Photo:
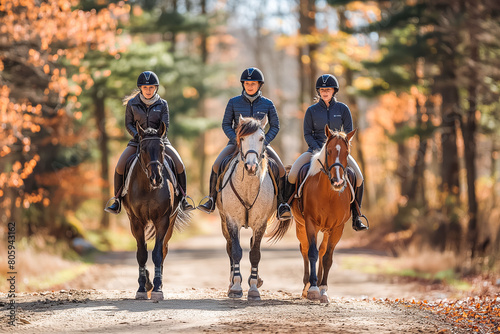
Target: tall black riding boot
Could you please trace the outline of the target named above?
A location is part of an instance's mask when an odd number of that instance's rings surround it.
[[[187,179],[185,171],[184,171],[176,175],[179,183],[179,185],[183,193],[183,197],[181,200],[182,211],[186,212],[191,211],[195,209],[195,207],[189,203],[188,204],[187,197]]]
[[[209,214],[214,211],[217,196],[217,192],[216,188],[217,184],[217,173],[215,173],[212,169],[210,177],[210,187],[208,199],[204,204],[198,206],[197,209],[201,209],[200,210]]]
[[[114,178],[114,190],[115,196],[111,199],[114,199],[114,203],[104,209],[106,212],[114,214],[119,214],[121,211],[121,194],[123,189],[124,177],[124,176],[120,174],[115,171]]]
[[[286,186],[287,182],[286,179],[286,175],[284,176],[279,178],[278,187],[277,202],[278,206],[277,211],[277,216],[280,221],[287,220],[291,218],[292,216],[290,207],[287,202],[289,200],[286,196],[287,191],[286,190]]]
[[[361,217],[365,218],[368,224],[368,218],[367,220],[366,216],[362,215],[360,211],[362,200],[364,188],[364,181],[355,191],[355,202],[354,200],[352,204],[351,202],[352,222],[352,226],[355,231],[359,231],[366,230],[370,227],[369,226],[364,224],[361,219]]]

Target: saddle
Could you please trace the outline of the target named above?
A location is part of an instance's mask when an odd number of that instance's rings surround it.
[[[128,158],[125,167],[124,176],[124,180],[125,180],[121,196],[125,196],[127,194],[131,179],[131,172],[134,168],[138,160],[138,154],[136,153]],[[166,169],[168,175],[168,179],[172,181],[175,192],[177,196],[179,191],[178,188],[177,174],[173,171],[175,171],[175,166],[174,162],[172,158],[166,154],[162,157],[164,158],[163,163]]]

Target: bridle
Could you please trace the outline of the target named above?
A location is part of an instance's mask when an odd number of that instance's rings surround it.
[[[159,140],[161,145],[164,149],[164,145],[161,137],[147,137],[145,138],[141,138],[139,144],[138,155],[138,159],[141,167],[146,174],[146,175],[149,180],[150,176],[149,170],[148,168],[152,165],[159,165],[163,168],[165,168],[164,164],[158,160],[153,160],[149,162],[146,166],[143,165],[142,160],[140,157],[141,150],[142,144],[144,141],[151,140]]]
[[[258,160],[258,164],[260,165],[262,160],[265,156],[264,152],[265,152],[266,145],[263,144],[262,146],[262,150],[260,153],[260,154],[256,151],[251,149],[249,150],[244,154],[242,150],[242,146],[241,141],[243,139],[240,139],[239,144],[239,153],[242,161],[245,161],[248,155],[249,154],[254,153],[252,154],[256,154]],[[265,131],[261,128],[258,128],[263,131]]]
[[[345,166],[343,165],[339,162],[334,162],[332,165],[328,166],[328,148],[327,150],[328,143],[328,141],[325,145],[325,156],[324,163],[319,159],[317,159],[320,164],[322,168],[320,169],[328,178],[331,184],[335,183],[334,182],[333,177],[331,170],[331,169],[335,167],[339,167],[342,169],[343,173],[344,186],[345,188],[346,175],[345,170]],[[344,139],[344,140],[348,147],[348,142]],[[329,167],[327,169],[326,166],[327,166]],[[329,141],[331,140],[330,138]]]

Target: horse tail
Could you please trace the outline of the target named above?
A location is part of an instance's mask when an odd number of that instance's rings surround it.
[[[275,243],[282,239],[290,227],[292,223],[293,218],[287,219],[289,220],[279,221],[273,214],[273,218],[270,221],[272,225],[276,225],[276,227],[268,234],[270,242]]]
[[[156,235],[156,230],[154,225],[152,224],[154,223],[149,223],[145,226],[144,230],[145,234],[145,240],[147,241],[153,239]]]
[[[175,219],[174,226],[179,232],[182,232],[189,224],[192,218],[192,213],[190,212],[186,212],[182,210],[181,206],[180,205],[177,211],[177,215]]]

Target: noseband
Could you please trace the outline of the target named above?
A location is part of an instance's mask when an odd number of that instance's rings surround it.
[[[256,151],[251,149],[249,150],[244,154],[242,150],[241,140],[240,138],[239,147],[239,151],[241,158],[242,161],[245,161],[248,155],[249,154],[254,153],[252,154],[256,154],[258,160],[258,164],[260,164],[262,160],[265,156],[264,152],[265,152],[266,145],[263,144],[262,146],[262,150],[260,153],[260,154]],[[263,130],[262,128],[259,129]]]
[[[332,165],[328,166],[328,150],[327,149],[328,141],[325,145],[325,158],[324,163],[319,159],[317,159],[320,164],[322,168],[320,169],[328,178],[331,184],[335,183],[334,182],[333,177],[331,171],[332,168],[336,167],[340,167],[343,171],[343,175],[342,179],[345,181],[346,180],[345,167],[339,162],[334,162]],[[326,166],[327,166],[329,167],[327,169]]]
[[[158,160],[154,160],[149,162],[146,166],[144,166],[141,159],[140,158],[141,149],[143,141],[150,140],[160,140],[160,145],[164,147],[164,145],[162,141],[162,138],[158,137],[145,137],[147,138],[142,138],[139,143],[139,154],[138,158],[140,164],[148,179],[149,177],[150,179],[149,167],[152,165],[159,165],[164,168],[164,164]]]

